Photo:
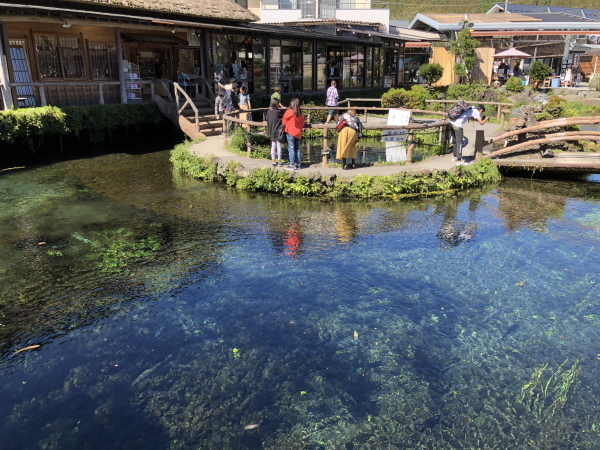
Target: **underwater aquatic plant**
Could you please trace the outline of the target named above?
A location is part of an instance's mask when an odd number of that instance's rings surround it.
[[[529,382],[522,387],[519,401],[537,416],[539,420],[545,421],[552,417],[556,412],[564,407],[568,399],[568,393],[572,386],[576,381],[581,370],[578,359],[569,370],[563,370],[563,368],[568,361],[568,359],[561,364],[547,380],[544,380],[544,372],[547,368],[548,364],[535,369]]]

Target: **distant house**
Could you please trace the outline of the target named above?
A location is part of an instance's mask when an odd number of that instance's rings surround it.
[[[410,24],[411,29],[442,33],[451,41],[464,26],[468,26],[472,30],[471,35],[481,41],[481,46],[477,51],[478,61],[474,71],[475,79],[487,83],[491,83],[495,70],[500,61],[493,58],[494,54],[513,47],[533,56],[521,61],[522,76],[525,82],[528,77],[528,68],[533,61],[540,60],[549,65],[559,74],[570,65],[579,63],[581,50],[576,48],[578,39],[587,40],[600,35],[600,20],[562,12],[546,12],[535,6],[514,9],[523,12],[497,13],[499,3],[486,14],[466,14],[462,16],[454,14],[418,14]],[[447,69],[440,84],[450,84],[455,82],[453,71],[455,56],[444,46],[433,46],[431,54],[431,61],[440,63]],[[513,69],[515,61],[504,61]],[[514,6],[522,7],[526,5],[510,5],[511,10]]]

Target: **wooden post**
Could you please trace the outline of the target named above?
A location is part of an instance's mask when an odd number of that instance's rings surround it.
[[[323,140],[322,161],[322,167],[325,168],[328,166],[328,129],[324,127],[323,132]]]
[[[367,115],[368,110],[366,107],[364,110],[364,121],[366,124],[368,116]]]
[[[150,81],[150,87],[151,97],[151,101],[154,102],[154,97],[155,93],[154,82],[152,81]]]
[[[484,130],[476,130],[475,145],[475,160],[480,160],[483,156],[483,149],[485,142]]]
[[[246,141],[247,153],[247,157],[250,158],[252,157],[251,152],[252,152],[251,143],[251,136],[250,132],[247,132],[246,135]]]
[[[127,95],[125,86],[124,71],[123,57],[121,41],[120,34],[120,28],[116,27],[113,29],[115,37],[116,53],[117,63],[118,77],[120,85],[120,89],[121,103],[126,104],[127,102]]]
[[[15,79],[11,78],[12,70],[12,66],[10,58],[10,48],[8,39],[6,23],[4,22],[0,22],[0,80],[3,102],[3,110],[11,109],[13,106],[18,107],[18,100],[16,104],[13,101],[13,92],[15,100],[17,97],[16,92],[16,88],[10,89],[10,81]]]
[[[227,147],[227,122],[225,119],[225,114],[223,114],[223,127],[224,143],[224,147]]]
[[[100,105],[104,105],[104,99],[103,88],[103,84],[100,83],[98,86],[99,98],[99,103]]]
[[[311,124],[311,110],[308,110],[307,115],[307,123],[310,124]]]
[[[413,141],[413,130],[410,130],[408,134],[407,141],[408,147],[407,149],[406,164],[412,164],[412,152],[415,146],[415,144]]]
[[[500,120],[502,106],[499,103],[497,106],[497,120]]]
[[[47,101],[45,93],[45,90],[43,85],[42,85],[38,87],[40,99],[40,102],[41,106],[47,106]]]

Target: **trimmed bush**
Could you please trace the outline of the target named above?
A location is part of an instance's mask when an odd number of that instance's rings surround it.
[[[433,99],[433,95],[423,86],[415,85],[408,90],[402,88],[398,89],[390,89],[387,93],[382,96],[381,103],[381,107],[402,107],[410,109],[425,109],[427,105],[424,100]]]
[[[523,91],[524,87],[520,78],[512,76],[508,81],[507,81],[505,86],[508,91],[515,93],[519,93]]]
[[[430,64],[425,64],[421,65],[418,71],[419,76],[421,76],[426,81],[429,86],[436,83],[441,79],[443,75],[444,69],[440,64],[436,63],[432,63]]]
[[[543,81],[547,77],[552,73],[551,67],[547,65],[540,61],[535,61],[530,67],[529,74],[531,80],[536,80],[539,82]]]

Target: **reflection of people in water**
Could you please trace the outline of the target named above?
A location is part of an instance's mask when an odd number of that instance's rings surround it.
[[[302,244],[303,238],[302,232],[299,224],[297,220],[295,220],[288,224],[284,240],[285,254],[293,258],[298,256],[300,252],[300,248]]]
[[[340,207],[335,209],[334,216],[334,221],[335,233],[339,243],[346,243],[351,241],[357,236],[357,226],[356,217],[354,211],[349,208]]]
[[[441,240],[441,246],[444,248],[451,247],[455,247],[462,243],[467,242],[474,238],[477,228],[477,226],[474,221],[465,222],[457,220],[456,216],[457,216],[458,205],[454,204],[451,204],[446,207],[442,224],[436,236]],[[469,199],[469,211],[471,216],[475,212],[479,202],[479,199]]]

